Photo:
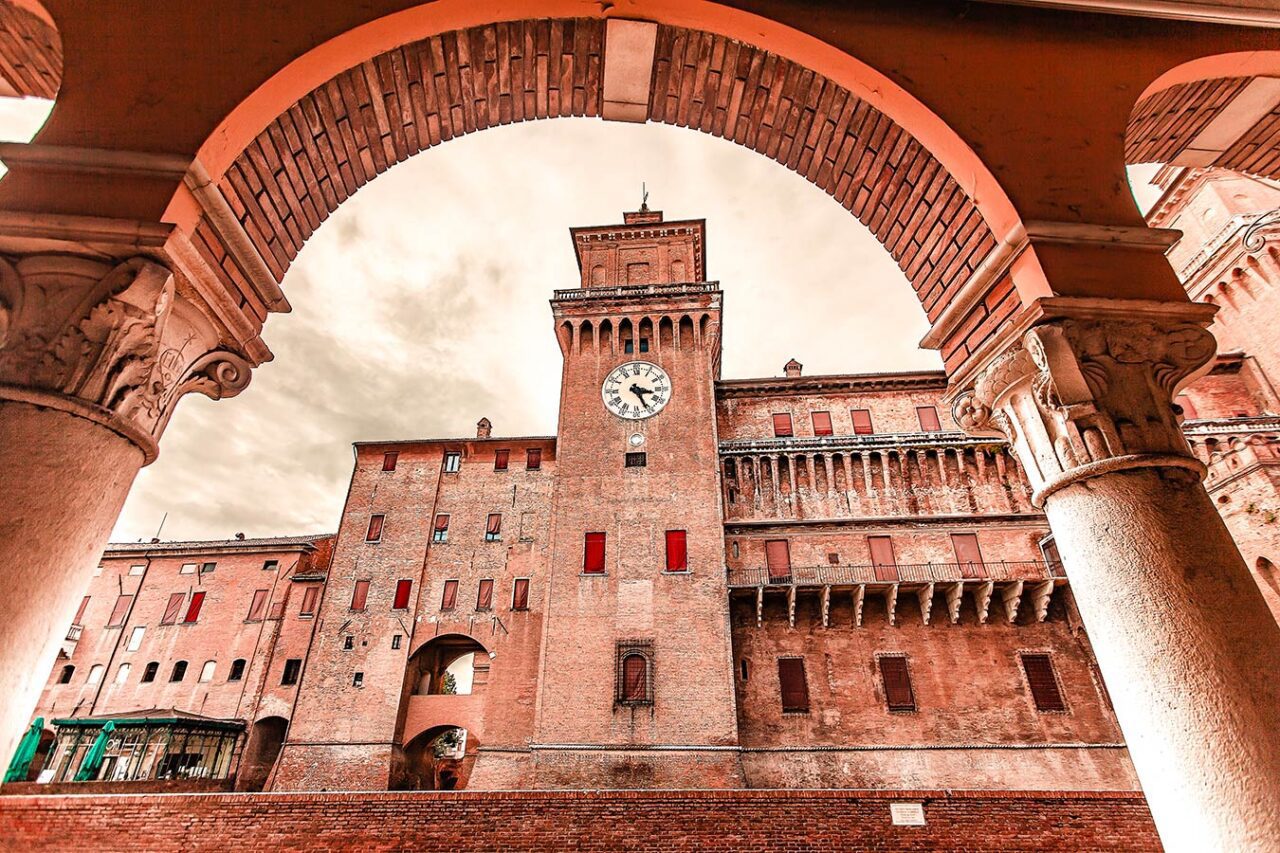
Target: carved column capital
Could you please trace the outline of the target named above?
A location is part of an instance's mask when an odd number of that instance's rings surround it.
[[[252,369],[248,358],[224,345],[225,336],[200,302],[180,288],[171,269],[156,260],[138,255],[118,262],[67,254],[32,254],[17,260],[0,258],[0,398],[55,408],[99,422],[131,440],[143,451],[146,463],[156,458],[158,440],[179,398],[194,390],[216,399],[237,395],[247,386]]]
[[[1213,358],[1217,345],[1206,328],[1211,317],[1203,305],[1160,305],[1145,313],[1134,305],[1105,306],[1098,300],[1083,301],[1078,311],[1060,302],[1019,335],[1015,335],[972,379],[970,386],[952,394],[956,423],[973,435],[1006,437],[1018,453],[1032,482],[1034,504],[1041,507],[1048,495],[1074,482],[1111,472],[1144,467],[1179,468],[1204,476],[1204,466],[1193,457],[1183,435],[1173,395]]]

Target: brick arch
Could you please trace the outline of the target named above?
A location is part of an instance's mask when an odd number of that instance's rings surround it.
[[[413,154],[469,132],[533,119],[601,115],[605,21],[593,18],[563,18],[487,23],[437,34],[381,52],[317,86],[279,113],[227,166],[215,182],[270,276],[278,283],[305,242],[333,210],[368,181]],[[970,194],[927,146],[868,98],[795,61],[728,36],[666,24],[658,26],[648,120],[699,130],[753,149],[812,181],[865,224],[898,262],[932,322],[996,246],[996,237]],[[220,230],[205,217],[195,228],[195,247],[261,320],[270,309],[250,284],[254,273],[243,268],[244,252],[223,244]],[[970,319],[988,329],[1013,312],[1019,299],[1009,286],[980,305],[984,316]],[[1011,206],[1000,192],[987,192],[985,204],[999,208],[1001,227],[1008,226]],[[985,169],[974,168],[966,186],[993,186]],[[954,137],[949,156],[964,145]]]

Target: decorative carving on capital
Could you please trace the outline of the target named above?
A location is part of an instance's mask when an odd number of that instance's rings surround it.
[[[1211,359],[1217,346],[1208,331],[1199,323],[1136,318],[1057,318],[1029,329],[974,378],[972,388],[956,397],[953,408],[957,423],[970,434],[986,436],[1001,435],[1011,442],[1025,466],[1034,488],[1033,501],[1040,506],[1049,494],[1073,482],[1112,471],[1143,467],[1172,467],[1190,469],[1203,476],[1203,466],[1192,457],[1173,408],[1173,396],[1183,382]]]
[[[205,311],[181,294],[168,267],[144,257],[133,257],[113,265],[99,260],[65,255],[32,255],[13,263],[0,259],[0,396],[56,407],[98,420],[138,443],[149,460],[155,456],[155,445],[181,396],[194,391],[216,399],[237,395],[249,383],[251,364],[242,355],[222,347],[218,329]]]

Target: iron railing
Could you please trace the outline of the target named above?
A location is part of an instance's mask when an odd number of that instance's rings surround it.
[[[71,641],[78,641],[83,630],[83,625],[72,624],[69,629],[66,636],[66,640]]]
[[[771,575],[767,567],[728,568],[728,586],[733,587],[850,585],[903,582],[910,583],[950,582],[964,580],[1039,580],[1065,576],[1061,562],[1031,561],[988,561],[979,563],[947,563],[901,564],[896,566],[844,565],[791,566],[789,575]]]

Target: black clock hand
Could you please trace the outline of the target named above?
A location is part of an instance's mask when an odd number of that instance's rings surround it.
[[[648,408],[650,404],[646,402],[643,395],[646,394],[653,394],[652,390],[644,388],[633,383],[629,390],[639,398],[644,406]]]

